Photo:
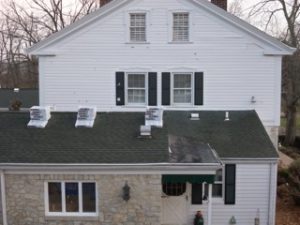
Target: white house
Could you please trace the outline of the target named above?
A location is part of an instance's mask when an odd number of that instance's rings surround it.
[[[230,224],[253,225],[255,220],[261,225],[275,225],[277,157],[276,146],[280,119],[281,63],[282,56],[292,54],[294,50],[227,12],[225,0],[157,0],[112,0],[96,11],[28,49],[28,53],[39,57],[40,107],[33,107],[29,113],[0,113],[0,154],[1,198],[3,225],[47,224],[130,225],[192,225],[196,211],[202,210],[205,225],[223,225]]]

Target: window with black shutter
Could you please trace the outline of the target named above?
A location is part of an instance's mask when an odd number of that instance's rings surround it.
[[[203,82],[203,72],[197,72],[195,73],[194,84],[195,88],[194,93],[194,104],[197,105],[203,105],[203,91],[204,87]]]
[[[193,205],[197,205],[202,204],[202,184],[192,184],[192,197],[191,202]]]
[[[155,72],[152,72],[148,73],[148,105],[151,106],[156,106],[157,104],[157,73]]]
[[[236,197],[235,199],[236,193],[235,194],[236,188],[236,165],[232,164],[228,164],[226,165],[225,166],[225,204],[231,205],[235,204],[235,203]]]
[[[162,75],[162,105],[170,105],[170,81],[171,73],[169,72],[163,72]]]
[[[125,103],[125,72],[116,72],[116,104],[117,106],[124,105]]]

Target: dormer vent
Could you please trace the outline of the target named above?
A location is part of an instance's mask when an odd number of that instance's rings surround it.
[[[192,120],[200,120],[200,118],[199,113],[191,113],[190,118]]]
[[[30,108],[30,120],[27,126],[29,127],[44,128],[45,128],[47,124],[49,119],[51,118],[50,107],[49,107],[34,106]]]
[[[97,114],[97,110],[96,107],[84,106],[80,106],[78,110],[76,124],[75,122],[75,127],[85,127],[92,128],[94,124],[95,119]]]
[[[148,126],[152,126],[162,128],[163,126],[163,109],[159,108],[148,108],[145,114],[145,125]]]
[[[227,112],[229,111],[225,112],[225,120],[223,121],[230,121],[229,112]]]
[[[147,125],[144,125],[140,126],[140,137],[151,137],[151,126]]]

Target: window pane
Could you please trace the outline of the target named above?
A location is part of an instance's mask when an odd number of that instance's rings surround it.
[[[187,13],[174,13],[173,16],[173,41],[188,41],[189,39],[189,14]]]
[[[212,184],[212,197],[222,197],[222,184]],[[206,197],[208,197],[208,184],[205,184],[205,192],[204,192]]]
[[[145,75],[143,74],[129,74],[128,77],[128,87],[131,88],[145,88]]]
[[[62,210],[62,198],[61,183],[57,182],[50,182],[52,183],[48,183],[49,208],[49,212],[61,212]]]
[[[78,187],[78,183],[65,183],[65,189],[66,207],[66,211],[69,212],[78,212],[79,210],[79,198],[78,194],[79,192]]]
[[[213,184],[212,191],[212,196],[215,197],[222,197],[222,184]]]
[[[83,207],[83,212],[96,212],[96,196],[95,183],[82,183],[82,189]]]
[[[186,184],[184,183],[164,183],[162,186],[163,191],[166,195],[171,196],[178,196],[183,195],[186,191]]]
[[[189,74],[175,74],[174,77],[174,88],[191,88],[191,75]]]
[[[220,170],[217,170],[215,178],[215,181],[222,181],[222,169],[218,169]]]
[[[130,14],[130,40],[133,41],[146,41],[146,15],[144,14]]]
[[[132,89],[128,90],[128,103],[145,103],[145,90],[137,90]]]
[[[191,103],[191,90],[174,90],[174,103]]]

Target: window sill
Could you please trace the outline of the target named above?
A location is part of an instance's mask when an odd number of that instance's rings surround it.
[[[145,41],[147,42],[127,42],[124,44],[133,45],[146,45],[151,43],[149,42]]]
[[[59,216],[57,215],[53,216],[49,215],[46,215],[45,218],[46,221],[77,221],[99,221],[100,219],[101,218],[97,215],[98,216],[88,216],[80,215],[76,216],[74,215],[70,216],[66,215]]]
[[[192,44],[195,42],[189,41],[172,41],[168,42],[168,44]]]

